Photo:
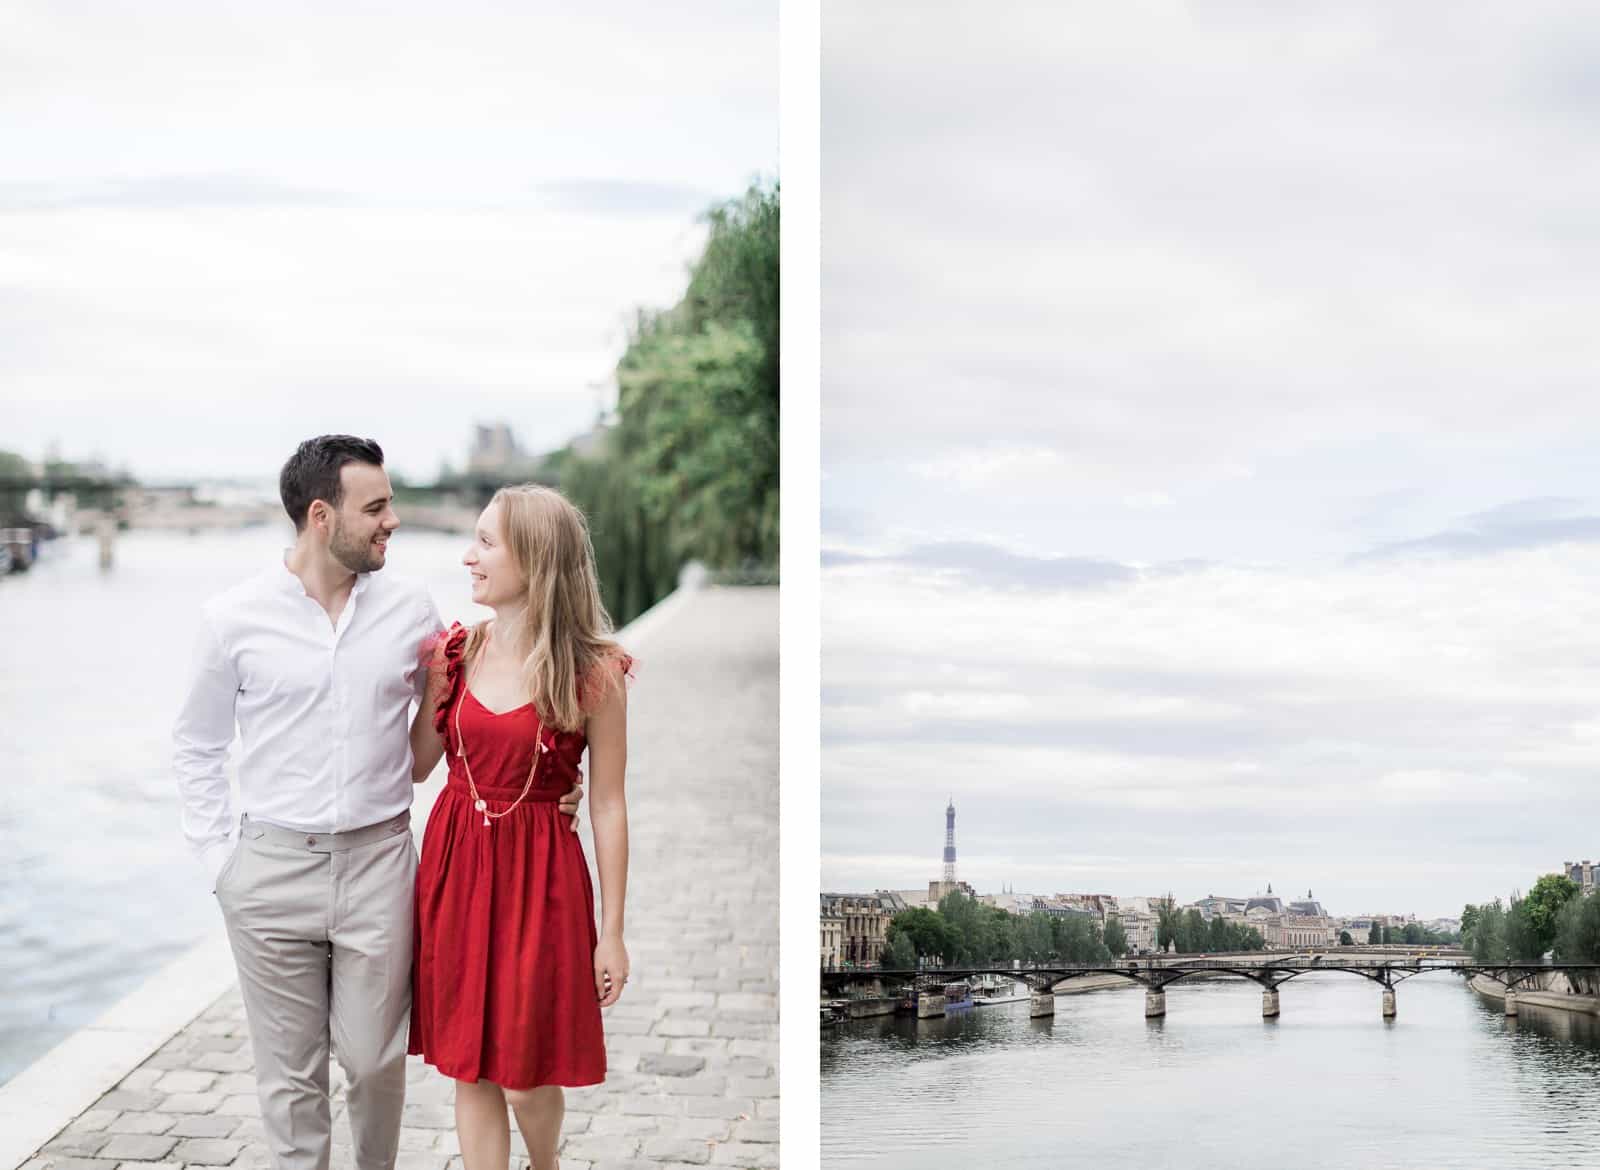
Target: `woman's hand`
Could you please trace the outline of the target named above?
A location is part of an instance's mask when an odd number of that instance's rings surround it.
[[[558,811],[569,818],[569,827],[575,833],[578,829],[578,819],[579,807],[583,797],[584,776],[580,766],[573,787],[561,797],[558,803]]]
[[[595,949],[594,958],[595,983],[600,1007],[607,1007],[616,1002],[621,994],[628,977],[629,961],[626,949],[620,937],[603,936]]]

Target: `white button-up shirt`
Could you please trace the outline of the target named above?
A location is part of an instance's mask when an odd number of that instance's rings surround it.
[[[444,626],[425,586],[384,572],[358,574],[336,626],[283,564],[208,601],[203,607],[188,688],[173,732],[184,836],[214,882],[232,849],[235,819],[224,766],[237,724],[242,746],[239,775],[242,810],[250,819],[310,833],[339,832],[380,822],[409,809],[413,798],[409,721],[411,704],[422,697],[427,675],[420,648]]]

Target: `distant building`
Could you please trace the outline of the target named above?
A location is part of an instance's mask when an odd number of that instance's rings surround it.
[[[840,912],[836,902],[831,901],[828,895],[821,895],[820,933],[820,963],[823,968],[836,968],[842,965],[844,918]]]
[[[1289,913],[1309,917],[1328,917],[1323,907],[1314,898],[1312,892],[1308,889],[1305,900],[1290,902],[1288,908]]]
[[[1099,910],[1078,900],[1061,895],[1055,895],[1048,897],[1039,897],[1037,908],[1053,917],[1066,918],[1084,918],[1099,923],[1103,920]]]
[[[522,448],[508,424],[498,422],[487,424],[476,424],[467,462],[467,473],[474,475],[486,475],[511,479],[531,477],[538,469],[542,459],[527,452]]]
[[[1058,894],[1056,897],[1074,906],[1092,911],[1103,920],[1117,911],[1119,903],[1115,896],[1107,894]]]
[[[1585,859],[1579,863],[1568,861],[1564,862],[1561,872],[1579,886],[1582,894],[1587,895],[1594,892],[1596,884],[1596,867],[1589,859]]]
[[[1139,911],[1123,905],[1110,917],[1115,917],[1121,925],[1125,936],[1130,954],[1155,951],[1156,946],[1157,916],[1147,911]]]
[[[1269,882],[1266,895],[1257,895],[1247,899],[1244,911],[1247,916],[1251,910],[1264,910],[1268,913],[1282,915],[1285,911],[1285,907],[1281,898],[1273,894],[1272,887]]]
[[[977,899],[978,896],[974,888],[964,881],[941,881],[929,882],[925,904],[935,908],[943,897],[951,893],[961,893],[970,898]]]
[[[925,908],[936,909],[936,902],[931,908],[928,901],[928,889],[904,889],[880,892],[893,900],[893,904],[897,907],[897,911],[918,908]]]
[[[1215,917],[1221,917],[1225,919],[1243,919],[1252,899],[1240,897],[1232,897],[1209,895],[1193,904],[1208,922]]]
[[[1000,894],[983,895],[978,899],[985,904],[1015,915],[1024,916],[1033,912],[1038,906],[1038,899],[1032,894],[1018,894],[1010,891]]]
[[[838,940],[834,965],[878,963],[887,944],[887,929],[895,911],[893,903],[879,894],[835,894],[823,893],[820,897],[824,939],[832,922],[837,922]],[[828,953],[825,946],[824,960]]]

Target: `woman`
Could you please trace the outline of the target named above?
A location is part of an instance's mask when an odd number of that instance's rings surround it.
[[[414,991],[409,1050],[454,1079],[457,1128],[465,1170],[505,1170],[509,1163],[508,1101],[530,1153],[533,1170],[556,1167],[566,1087],[602,1082],[605,1058],[600,1009],[617,1001],[629,974],[622,934],[627,861],[625,793],[626,682],[633,660],[609,638],[609,622],[600,599],[591,543],[581,513],[552,489],[529,485],[500,490],[479,517],[473,543],[464,555],[474,601],[493,610],[494,618],[469,629],[456,624],[430,647],[428,691],[411,733],[419,781],[448,753],[448,779],[425,829],[417,877]],[[596,936],[592,890],[582,846],[555,803],[574,783],[586,744],[589,752],[590,807],[602,898],[602,924]]]

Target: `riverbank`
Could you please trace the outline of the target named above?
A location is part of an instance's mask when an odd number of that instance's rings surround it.
[[[1540,985],[1537,990],[1524,990],[1519,987],[1516,992],[1518,1004],[1550,1008],[1600,1017],[1600,997],[1577,994],[1565,987],[1565,977],[1557,970],[1535,977]],[[1475,975],[1469,982],[1470,987],[1485,998],[1503,1003],[1507,992],[1504,986],[1484,975]]]

